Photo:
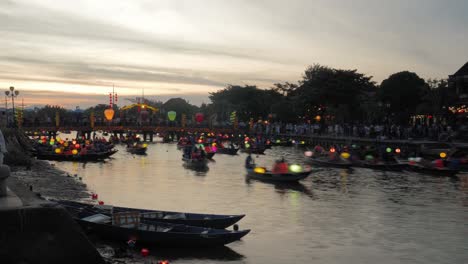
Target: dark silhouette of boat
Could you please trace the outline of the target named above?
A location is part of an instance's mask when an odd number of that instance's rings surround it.
[[[253,179],[262,180],[260,181],[277,182],[296,182],[303,179],[307,178],[311,173],[311,170],[307,170],[302,172],[295,173],[297,172],[279,173],[274,173],[263,168],[262,172],[259,172],[255,171],[255,168],[246,168],[247,172],[247,176]]]
[[[180,212],[165,211],[145,209],[130,208],[106,205],[102,206],[65,200],[56,200],[56,202],[65,207],[75,208],[76,210],[89,211],[94,211],[109,216],[113,213],[130,212],[139,212],[142,220],[153,220],[158,222],[169,223],[211,228],[222,229],[230,226],[242,219],[246,215],[229,215],[207,214]]]
[[[420,164],[409,164],[407,168],[408,170],[416,172],[423,174],[427,174],[437,176],[441,176],[452,177],[456,175],[459,171],[459,170],[452,169],[445,167],[439,168],[432,166],[428,166]]]
[[[37,158],[43,160],[67,161],[100,161],[108,158],[117,152],[117,150],[111,149],[113,150],[109,150],[100,152],[91,152],[89,151],[85,154],[68,154],[62,153],[58,154],[51,151],[37,151]]]
[[[125,242],[133,240],[142,245],[156,245],[162,247],[211,247],[222,246],[230,243],[239,240],[250,232],[250,230],[230,230],[191,226],[179,224],[159,222],[142,218],[139,211],[122,212],[118,213],[114,212],[110,215],[101,214],[98,210],[94,210],[86,208],[66,206],[65,208],[77,222],[81,225],[84,230],[95,234],[104,238]]]
[[[141,155],[145,155],[147,150],[147,147],[141,146],[130,146],[126,148],[127,151],[132,154]]]
[[[239,150],[239,148],[218,148],[216,153],[220,154],[235,155],[236,155]]]
[[[344,168],[349,168],[353,165],[350,161],[338,159],[339,160],[331,160],[327,158],[319,157],[317,158],[313,157],[309,160],[311,164],[318,166],[325,167]]]

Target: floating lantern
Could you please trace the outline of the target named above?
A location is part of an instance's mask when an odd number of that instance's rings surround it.
[[[143,257],[147,257],[149,254],[149,250],[146,248],[142,248],[141,250],[141,254]]]
[[[78,150],[74,149],[73,148],[72,153],[73,155],[77,155],[78,154]]]
[[[343,154],[342,152],[340,156],[345,159],[348,159],[350,157],[350,153],[346,152],[343,152]]]
[[[392,149],[388,147],[387,146],[386,151],[387,153],[391,153],[392,151]]]
[[[300,144],[303,145],[305,144],[305,141],[301,141]]]
[[[330,152],[333,153],[337,152],[336,151],[336,149],[332,147],[331,149],[330,147]]]
[[[61,153],[61,149],[60,148],[56,148],[55,151],[56,154],[60,154]]]
[[[305,151],[304,154],[305,156],[309,157],[313,156],[313,152],[311,151]]]
[[[365,158],[365,160],[370,161],[374,160],[374,157],[371,155],[366,155]]]
[[[395,148],[395,152],[398,154],[400,154],[401,153],[401,149],[397,148],[396,150]]]
[[[170,121],[174,121],[176,118],[176,112],[174,111],[169,111],[167,114],[168,118]]]
[[[109,108],[104,111],[104,115],[107,121],[111,121],[113,118],[114,114],[114,110],[111,108]]]
[[[293,164],[289,166],[289,169],[291,172],[298,173],[302,172],[302,168],[301,166],[296,164]]]
[[[264,169],[266,168],[261,167],[257,167],[253,169],[255,170],[254,171],[255,173],[264,174],[266,170]]]
[[[315,119],[318,123],[321,119],[321,116],[317,115],[315,118]]]
[[[440,155],[441,158],[446,158],[447,156],[448,155],[444,152],[441,152]]]

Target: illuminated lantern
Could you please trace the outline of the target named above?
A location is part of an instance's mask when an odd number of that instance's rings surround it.
[[[387,153],[391,153],[392,151],[392,149],[388,147],[387,146],[386,151]]]
[[[68,141],[67,143],[66,141],[63,145],[66,147],[70,146],[69,145]]]
[[[196,122],[201,123],[204,119],[204,115],[201,113],[197,113],[196,112],[195,117]]]
[[[346,152],[343,152],[343,154],[342,152],[340,156],[345,159],[348,159],[350,157],[350,153]]]
[[[149,250],[147,248],[143,248],[142,250],[141,248],[141,254],[144,258],[145,257],[149,255]]]
[[[174,111],[170,111],[166,114],[168,115],[168,119],[171,121],[174,121],[176,118],[176,112]]]
[[[315,118],[315,119],[318,123],[321,119],[321,116],[317,115]]]
[[[147,148],[148,144],[144,143],[143,146],[143,148]]]
[[[114,111],[112,108],[109,108],[104,111],[104,115],[107,121],[111,121],[113,118],[115,112]]]
[[[104,205],[104,202],[103,201],[99,201],[98,204],[100,205]]]
[[[55,143],[55,142],[51,140],[50,143],[50,145],[54,145]]]
[[[330,152],[333,153],[337,152],[336,151],[336,149],[332,147],[331,149],[330,147]]]
[[[400,152],[401,154],[401,149],[397,148],[396,150],[395,148],[395,152],[399,154]]]
[[[60,154],[61,153],[61,149],[60,148],[56,148],[55,151],[56,154]]]
[[[371,155],[366,155],[365,158],[365,160],[370,161],[374,160],[374,157]]]
[[[264,174],[266,170],[264,169],[266,168],[261,167],[257,167],[253,169],[255,170],[254,171],[255,173]]]
[[[73,155],[77,155],[78,154],[78,150],[74,149],[73,148],[72,153]]]
[[[441,152],[440,155],[441,158],[446,158],[447,156],[448,155],[444,152]]]
[[[76,149],[80,148],[80,144],[75,144],[75,148],[78,148]]]
[[[74,145],[78,144],[77,143],[76,140],[73,140],[72,143]]]
[[[304,152],[304,155],[308,157],[310,157],[314,154],[313,153],[312,151],[308,151]]]
[[[213,145],[211,148],[213,152],[217,152],[217,148],[216,145]]]
[[[289,166],[289,169],[291,172],[298,173],[302,172],[302,168],[301,166],[296,164],[293,164]]]

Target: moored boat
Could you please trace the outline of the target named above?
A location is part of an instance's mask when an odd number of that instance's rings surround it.
[[[146,146],[130,146],[126,148],[127,151],[132,154],[142,155],[146,154],[147,148]]]
[[[51,151],[38,151],[37,154],[37,158],[43,160],[67,161],[100,161],[108,158],[117,152],[117,150],[106,150],[108,151],[98,152],[89,152],[85,154],[66,154],[64,153],[58,154]]]
[[[349,168],[353,165],[350,161],[346,160],[342,160],[340,159],[336,160],[332,160],[325,158],[320,158],[322,157],[314,158],[314,157],[310,159],[310,163],[317,166],[327,167],[344,168]]]
[[[239,149],[240,148],[218,148],[216,153],[220,154],[235,155],[236,155]]]
[[[142,219],[139,212],[114,212],[110,215],[101,214],[98,210],[86,209],[78,207],[64,206],[72,216],[86,231],[94,233],[105,238],[124,242],[133,240],[142,245],[152,244],[162,247],[207,247],[222,246],[240,239],[251,231],[247,230],[234,231],[222,229],[216,229],[178,224],[159,222],[151,220]]]
[[[107,205],[97,205],[78,202],[65,200],[56,200],[56,202],[65,207],[80,208],[80,210],[93,210],[105,215],[111,215],[112,212],[139,212],[142,219],[145,220],[153,220],[159,222],[169,223],[211,228],[222,229],[230,226],[242,219],[246,215],[229,215],[207,214],[195,213],[179,212],[132,208],[122,207]]]
[[[456,175],[459,171],[459,170],[452,169],[445,167],[440,168],[432,166],[427,166],[420,164],[412,164],[410,163],[407,168],[408,170],[420,173],[422,174],[426,174],[438,176],[443,176],[452,177]]]

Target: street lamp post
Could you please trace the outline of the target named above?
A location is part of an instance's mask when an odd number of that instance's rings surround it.
[[[14,98],[18,96],[19,95],[19,91],[17,90],[12,86],[9,89],[9,91],[5,91],[5,94],[7,97],[11,97],[12,101],[13,119],[13,124],[15,128],[16,126],[16,120],[15,111]]]

